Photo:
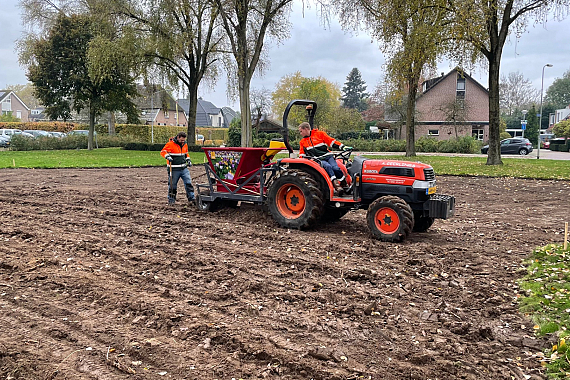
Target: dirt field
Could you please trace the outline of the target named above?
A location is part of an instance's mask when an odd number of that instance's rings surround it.
[[[388,379],[543,379],[539,354],[548,341],[533,339],[533,323],[517,312],[518,280],[524,273],[521,261],[535,246],[561,241],[570,187],[570,182],[450,177],[438,177],[439,192],[456,195],[458,209],[453,220],[437,221],[427,233],[415,233],[405,243],[393,244],[372,240],[366,229],[364,211],[350,213],[337,223],[302,232],[281,229],[259,209],[248,205],[205,215],[183,205],[166,208],[166,174],[163,168],[104,170],[1,170],[0,180],[0,379]]]

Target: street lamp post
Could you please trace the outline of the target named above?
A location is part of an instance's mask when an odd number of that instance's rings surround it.
[[[544,73],[544,69],[547,67],[551,67],[554,65],[550,64],[545,64],[542,69],[541,89],[540,106],[539,121],[538,119],[539,124],[538,129],[538,136],[537,159],[541,158],[540,157],[540,152],[541,138],[540,134],[541,134],[542,117],[543,97],[543,93]]]

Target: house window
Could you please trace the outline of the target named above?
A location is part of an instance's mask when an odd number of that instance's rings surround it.
[[[11,100],[12,99],[8,98],[3,101],[2,102],[2,111],[10,111],[11,109]]]
[[[169,114],[168,110],[165,110],[164,112],[164,116],[167,120],[169,118]]]
[[[457,99],[464,99],[465,97],[466,84],[465,79],[464,77],[458,76],[457,78],[457,82],[456,95]]]
[[[222,117],[218,117],[218,126],[221,127],[222,125]]]
[[[439,136],[439,130],[428,130],[428,136]]]
[[[19,109],[17,112],[16,110],[16,117],[19,119],[23,118],[22,117],[22,113]]]
[[[472,136],[473,138],[478,140],[483,141],[484,137],[484,129],[472,129]]]

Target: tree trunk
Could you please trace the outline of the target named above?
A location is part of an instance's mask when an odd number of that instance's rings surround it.
[[[89,111],[89,124],[88,145],[88,150],[93,150],[94,142],[94,136],[95,116],[95,110],[93,106],[90,106]]]
[[[489,143],[488,156],[486,164],[489,165],[503,165],[500,153],[500,120],[499,97],[499,75],[500,57],[492,53],[491,52],[489,60],[489,75],[488,79],[489,89]]]
[[[411,157],[416,156],[415,145],[415,103],[417,91],[417,83],[413,83],[413,80],[408,82],[408,96],[406,116],[406,157]]]
[[[241,127],[242,131],[241,136],[241,147],[252,147],[252,130],[251,115],[250,106],[249,89],[250,81],[247,77],[247,75],[241,75],[238,79],[239,83],[240,110],[241,114]]]
[[[198,89],[198,83],[195,84],[197,85],[193,86],[192,85],[188,86],[189,94],[189,107],[187,125],[187,145],[196,145],[196,115],[197,111]]]
[[[114,112],[109,112],[108,131],[109,135],[115,135],[115,123],[116,121]]]

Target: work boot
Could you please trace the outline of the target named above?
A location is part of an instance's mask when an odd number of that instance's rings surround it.
[[[350,192],[351,188],[351,186],[349,186],[346,180],[347,179],[344,179],[340,181],[340,184],[343,189],[344,194],[348,194]]]
[[[336,180],[332,180],[335,191],[335,195],[340,196],[343,194],[343,189],[338,180],[334,179]]]

